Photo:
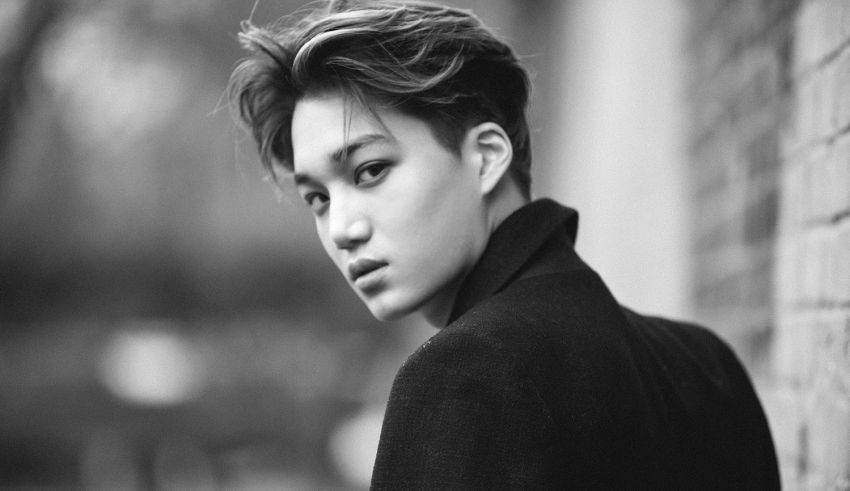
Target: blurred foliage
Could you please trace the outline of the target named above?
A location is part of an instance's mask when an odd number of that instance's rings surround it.
[[[234,38],[239,20],[250,15],[252,1],[4,1],[0,11],[0,199],[0,487],[38,487],[119,489],[249,487],[344,488],[348,485],[328,458],[328,440],[338,423],[367,405],[382,401],[404,340],[396,326],[377,326],[316,245],[310,217],[285,194],[277,204],[273,187],[264,181],[250,142],[235,128],[222,96],[231,68],[242,54]],[[259,23],[295,9],[295,2],[262,5],[254,14]]]

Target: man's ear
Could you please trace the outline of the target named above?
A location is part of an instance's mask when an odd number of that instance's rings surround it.
[[[500,125],[493,122],[485,122],[470,128],[467,132],[464,144],[464,152],[478,168],[479,184],[482,195],[487,195],[492,191],[509,168],[513,157],[512,145],[509,137]]]

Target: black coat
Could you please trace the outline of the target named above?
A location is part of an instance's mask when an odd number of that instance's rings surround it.
[[[510,216],[494,233],[480,261],[464,281],[448,325],[417,350],[399,370],[390,395],[372,479],[372,489],[779,489],[778,472],[774,449],[765,416],[744,369],[726,344],[705,328],[636,314],[620,306],[599,278],[573,251],[578,214],[548,199],[531,203]]]

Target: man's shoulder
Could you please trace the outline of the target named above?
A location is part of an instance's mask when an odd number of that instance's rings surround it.
[[[690,360],[698,359],[702,363],[727,363],[735,358],[733,351],[714,331],[695,323],[637,313],[619,304],[596,273],[591,270],[581,270],[572,272],[548,274],[517,280],[506,288],[471,308],[432,339],[435,347],[461,339],[473,339],[509,350],[519,344],[537,344],[541,347],[561,343],[573,345],[573,354],[610,348],[625,341],[633,351],[648,348],[662,357],[687,355]]]
[[[434,350],[463,341],[487,345],[504,359],[513,361],[534,360],[539,363],[551,358],[543,355],[552,354],[552,339],[572,338],[574,342],[590,349],[595,341],[579,339],[590,334],[582,322],[581,302],[559,280],[559,275],[546,275],[546,277],[535,277],[531,281],[523,280],[514,282],[510,286],[472,307],[430,340],[429,349]]]
[[[593,271],[579,271],[574,273],[549,274],[515,281],[509,287],[475,306],[434,337],[426,350],[419,354],[420,358],[441,358],[441,353],[456,351],[458,346],[478,346],[475,352],[491,358],[487,363],[511,366],[522,373],[536,373],[536,381],[559,377],[558,390],[589,382],[595,385],[593,390],[603,391],[630,381],[635,384],[686,385],[724,392],[735,391],[749,379],[731,347],[711,330],[697,324],[635,313],[617,302]],[[581,379],[572,380],[574,373],[583,374]]]
[[[612,314],[619,310],[619,306],[605,287],[598,275],[591,270],[578,270],[567,272],[559,272],[518,279],[488,298],[476,304],[447,327],[446,331],[456,331],[460,330],[477,331],[483,328],[491,332],[514,327],[560,325],[586,317],[590,314]]]
[[[770,438],[759,404],[744,369],[728,345],[710,330],[694,324],[638,314],[619,305],[595,274],[544,274],[515,281],[508,287],[471,308],[412,355],[397,378],[393,401],[417,407],[430,401],[449,400],[474,404],[533,403],[533,408],[570,460],[589,469],[618,470],[624,478],[645,477],[648,481],[689,483],[699,471],[707,483],[746,482],[748,468],[756,469],[752,482],[766,482],[775,475]]]
[[[483,372],[534,384],[543,394],[556,393],[566,394],[579,387],[598,392],[615,391],[628,381],[637,382],[631,369],[632,357],[624,332],[627,328],[625,318],[618,304],[607,292],[596,274],[588,270],[566,278],[564,274],[543,275],[515,281],[507,288],[474,306],[434,336],[410,357],[400,372],[400,377],[431,370],[447,373],[462,371],[469,373]]]
[[[530,372],[552,372],[562,355],[556,351],[549,340],[554,336],[569,336],[571,321],[534,306],[529,302],[531,290],[524,287],[517,288],[513,286],[477,304],[433,336],[410,355],[397,374],[396,384],[401,385],[421,379],[446,378],[471,378],[488,379],[495,378],[519,382],[528,381]],[[574,336],[581,331],[576,329]]]
[[[670,371],[684,373],[690,370],[698,370],[702,376],[712,380],[714,387],[721,381],[746,377],[741,364],[731,346],[713,331],[698,324],[638,314],[628,309],[623,309],[625,315],[637,334],[650,351],[655,359]]]
[[[622,337],[625,321],[621,308],[596,273],[590,269],[539,275],[514,281],[509,286],[471,308],[445,329],[446,333],[459,333],[496,340],[504,347],[535,356],[564,345],[573,346],[572,355],[581,357],[583,353],[590,355],[619,343]]]

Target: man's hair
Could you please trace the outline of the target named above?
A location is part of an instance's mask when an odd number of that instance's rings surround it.
[[[367,1],[362,2],[330,2],[327,7],[285,17],[266,27],[258,27],[245,20],[238,38],[251,55],[240,62],[231,76],[229,94],[234,110],[256,140],[263,165],[274,175],[274,162],[292,171],[291,121],[296,103],[305,96],[339,93],[374,113],[375,106],[394,109],[427,122],[440,144],[457,154],[466,131],[477,124],[492,121],[503,127],[511,140],[513,149],[512,174],[525,194],[529,194],[531,154],[529,131],[525,113],[529,92],[529,78],[511,48],[499,39],[471,12],[422,2]]]

